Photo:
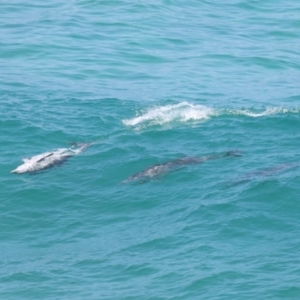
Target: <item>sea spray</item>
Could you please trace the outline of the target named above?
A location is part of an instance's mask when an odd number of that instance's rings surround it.
[[[153,126],[171,124],[177,124],[195,121],[198,122],[209,119],[214,113],[214,109],[201,105],[197,105],[191,104],[187,102],[183,102],[176,104],[172,105],[158,106],[146,110],[141,114],[133,118],[129,119],[124,119],[123,124],[127,126],[133,127],[138,130]]]
[[[160,106],[151,107],[137,114],[137,116],[132,118],[122,120],[123,124],[136,130],[140,130],[156,126],[169,126],[173,127],[187,123],[197,123],[209,120],[213,117],[230,116],[243,116],[255,118],[281,114],[298,114],[300,110],[299,108],[269,107],[257,109],[258,108],[243,108],[239,109],[219,108],[214,108],[201,105],[197,105],[187,102],[181,102],[177,104],[171,104]]]

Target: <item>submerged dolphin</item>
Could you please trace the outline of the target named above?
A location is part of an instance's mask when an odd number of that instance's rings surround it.
[[[33,156],[34,157],[26,158],[22,159],[23,164],[10,172],[13,173],[31,173],[39,171],[57,165],[61,164],[71,157],[83,152],[91,143],[73,143],[70,148],[64,148],[56,149],[50,152],[47,152]]]
[[[248,182],[255,179],[260,178],[270,177],[281,172],[294,168],[300,167],[300,163],[296,162],[292,162],[290,163],[284,163],[276,165],[272,167],[269,167],[264,169],[251,172],[245,174],[236,180],[233,184],[235,185],[243,183]]]
[[[200,164],[208,160],[212,160],[230,156],[242,156],[241,152],[237,151],[228,151],[228,152],[220,154],[206,156],[198,157],[185,157],[177,159],[161,164],[157,164],[146,169],[127,178],[127,179],[121,182],[124,183],[136,180],[144,181],[149,180],[156,178],[160,175],[164,174],[170,171],[178,169],[186,165]]]

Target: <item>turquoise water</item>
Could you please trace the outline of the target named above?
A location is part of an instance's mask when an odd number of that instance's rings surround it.
[[[0,6],[0,139],[0,215],[0,299],[300,299],[300,260],[299,256],[300,238],[300,167],[299,147],[300,143],[300,67],[299,44],[300,33],[299,4],[297,0],[279,1],[197,1],[169,0],[133,1],[53,0],[48,2],[16,0]],[[64,165],[33,174],[13,174],[9,173],[22,163],[20,159],[58,148],[69,147],[69,142],[95,142],[85,152],[68,160]],[[142,183],[138,181],[121,184],[126,178],[151,166],[186,156],[197,157],[236,149],[243,152],[243,157],[230,157],[187,166]]]

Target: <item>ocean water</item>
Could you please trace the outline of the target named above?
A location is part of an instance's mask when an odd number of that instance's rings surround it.
[[[0,164],[0,299],[127,299],[300,299],[300,293],[300,167],[300,65],[299,44],[300,32],[300,1],[210,0],[127,0],[52,0],[48,2],[13,0],[0,3]],[[70,142],[94,142],[85,152],[69,159],[65,164],[32,174],[13,174],[9,172],[22,163],[21,159],[58,148],[70,147]],[[126,178],[153,165],[161,164],[184,157],[198,157],[223,153],[237,149],[244,154],[240,157],[228,157],[185,166],[153,178],[125,182]]]

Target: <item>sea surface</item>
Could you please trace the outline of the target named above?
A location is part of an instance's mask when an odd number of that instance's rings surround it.
[[[300,299],[300,19],[300,2],[296,0],[225,0],[68,0],[32,1],[12,0],[0,2],[0,295],[0,299],[101,299],[105,300],[222,299]],[[65,164],[31,174],[11,174],[11,170],[22,164],[22,159],[58,148],[69,148],[72,142],[93,143],[86,151],[68,160]],[[243,155],[239,157],[232,156],[167,170],[157,176],[125,180],[149,167],[185,157],[198,157],[221,154],[238,149]]]

